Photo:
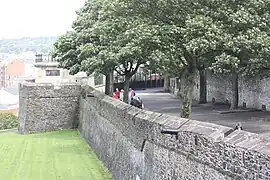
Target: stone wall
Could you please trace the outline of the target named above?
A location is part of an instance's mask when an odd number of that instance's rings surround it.
[[[82,87],[78,85],[63,85],[59,87],[49,84],[35,84],[27,83],[20,86],[20,132],[24,134],[32,132],[38,132],[56,130],[76,127],[79,122],[78,128],[82,136],[95,151],[98,156],[104,163],[113,175],[115,180],[181,180],[185,179],[196,180],[214,180],[245,179],[270,180],[270,141],[264,138],[259,135],[238,130],[235,131],[228,127],[202,122],[180,118],[139,109],[109,97],[87,86]]]
[[[163,180],[168,179],[175,180],[192,179],[196,180],[249,179],[255,179],[270,180],[270,142],[256,134],[249,133],[244,131],[234,131],[230,128],[218,125],[175,117],[138,109],[113,99],[98,92],[93,91],[94,97],[81,98],[80,103],[79,130],[84,138],[95,151],[100,159],[104,162],[113,175],[115,180]]]
[[[19,97],[19,105],[20,109],[19,111],[20,127],[19,129],[20,133],[25,134],[35,132],[56,130],[63,129],[67,129],[75,127],[78,122],[77,113],[78,115],[79,102],[79,98],[81,94],[81,85],[62,85],[58,86],[51,84],[42,84],[28,83],[20,84]]]
[[[262,109],[262,105],[266,105],[266,110],[269,111],[270,109],[270,78],[269,78],[258,80],[247,81],[240,78],[239,81],[239,106],[242,106],[244,102],[245,103],[247,108],[251,108]],[[212,101],[212,98],[216,98],[216,102],[226,102],[226,100],[231,103],[232,95],[232,88],[231,80],[227,77],[219,77],[210,73],[208,73],[207,80],[207,97],[208,101]]]
[[[262,109],[263,104],[265,106],[267,111],[270,111],[270,78],[260,79],[247,81],[240,78],[239,81],[239,107],[242,107],[244,102],[247,108],[251,108]],[[232,99],[232,80],[227,76],[218,76],[208,72],[207,75],[207,101],[212,102],[213,97],[217,103],[230,103]],[[199,101],[200,97],[200,91],[199,74],[197,74],[194,85],[193,99]],[[170,78],[170,92],[173,94],[178,95],[178,88],[179,80],[175,78]]]

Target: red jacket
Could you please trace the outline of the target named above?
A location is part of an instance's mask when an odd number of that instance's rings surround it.
[[[118,89],[115,94],[120,98],[120,91]]]
[[[117,96],[116,92],[113,96],[114,99],[119,99],[119,96]]]

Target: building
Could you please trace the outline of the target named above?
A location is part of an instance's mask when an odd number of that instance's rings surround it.
[[[69,82],[70,80],[69,71],[65,69],[61,68],[58,67],[59,63],[58,62],[54,62],[52,59],[47,56],[44,56],[40,54],[37,54],[34,66],[35,68],[35,75],[34,73],[35,78],[35,82],[44,83],[56,83]]]
[[[13,77],[20,77],[25,75],[25,66],[24,62],[18,59],[14,59],[12,60],[6,65],[7,67],[6,66],[7,70],[6,71],[8,76]]]
[[[23,77],[25,74],[25,66],[24,62],[16,58],[9,61],[2,61],[0,64],[0,87],[7,88],[14,87],[18,87],[18,83],[14,80],[19,77]]]
[[[84,72],[80,72],[75,75],[71,75],[69,74],[69,70],[61,68],[59,68],[59,64],[58,62],[54,62],[52,58],[38,54],[39,55],[36,55],[35,65],[34,63],[35,71],[35,82],[40,83],[52,83],[56,84],[71,83],[78,83],[87,84],[97,89],[102,92],[106,91],[105,90],[105,76],[103,75],[98,75],[100,76],[94,75],[95,74],[89,76]]]

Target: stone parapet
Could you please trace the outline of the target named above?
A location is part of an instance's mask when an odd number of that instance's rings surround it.
[[[136,179],[152,180],[153,179],[158,180],[171,179],[175,180],[186,179],[206,179],[210,180],[235,179],[264,179],[266,180],[270,178],[270,141],[252,133],[236,130],[226,127],[214,124],[180,118],[144,110],[138,109],[129,105],[98,93],[94,92],[94,97],[81,98],[80,119],[79,129],[82,135],[90,145],[95,150],[99,157],[107,166],[117,180]]]

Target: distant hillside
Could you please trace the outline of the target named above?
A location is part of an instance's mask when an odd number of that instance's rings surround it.
[[[24,52],[31,51],[40,53],[47,53],[51,51],[53,43],[57,40],[58,37],[54,36],[50,37],[28,37],[17,39],[4,39],[0,40],[0,53],[18,54]]]

